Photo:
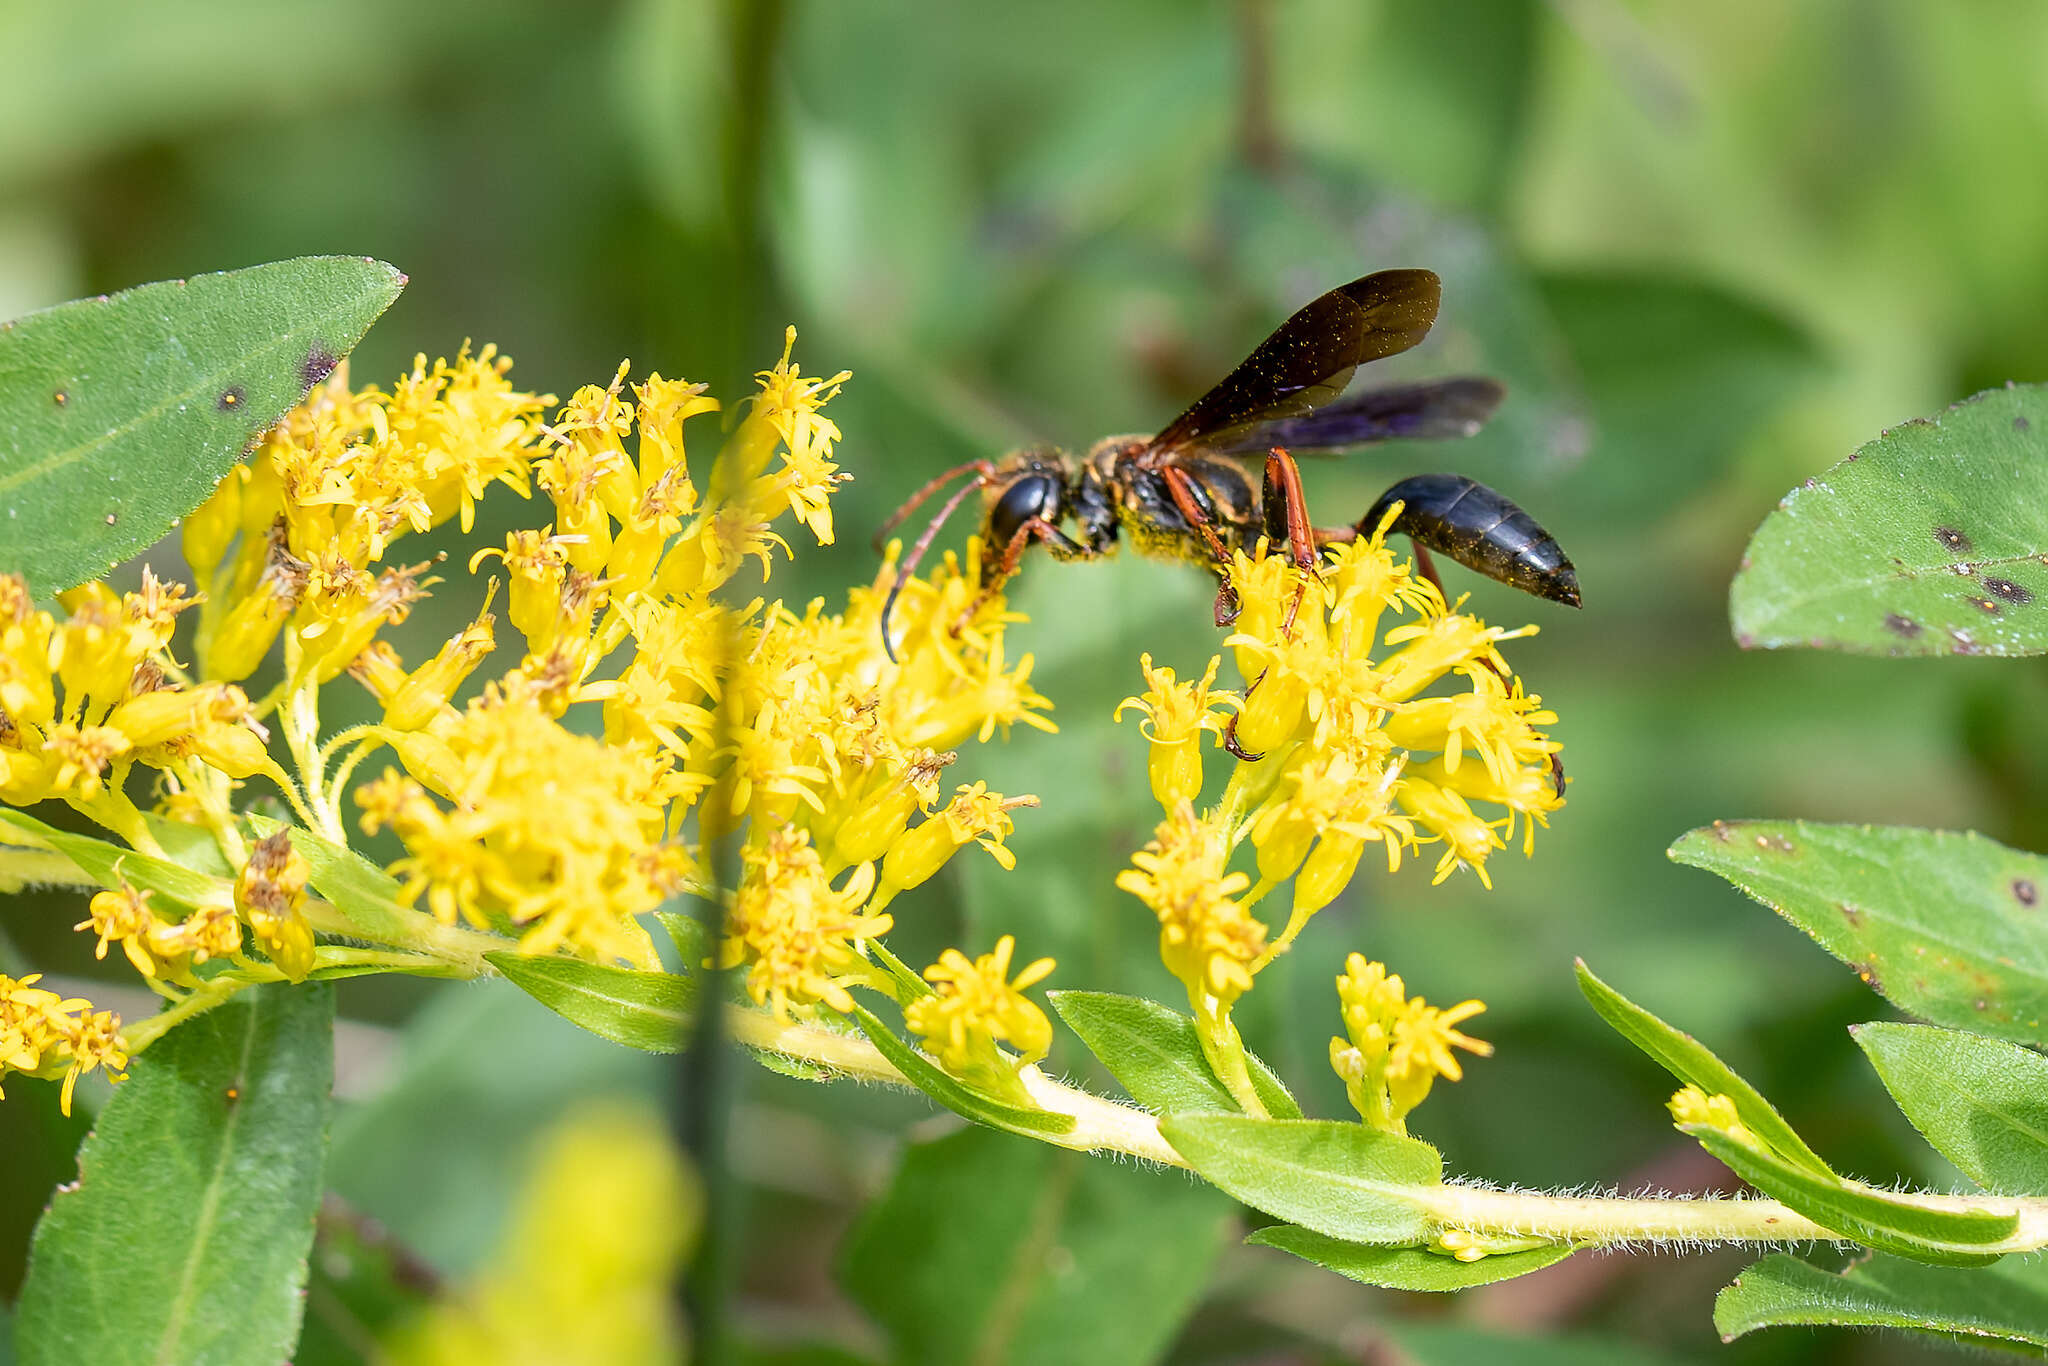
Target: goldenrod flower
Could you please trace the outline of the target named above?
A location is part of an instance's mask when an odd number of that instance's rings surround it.
[[[88,919],[75,925],[74,930],[92,930],[97,937],[95,957],[104,961],[109,943],[119,943],[134,969],[148,979],[178,974],[187,955],[162,953],[156,938],[157,927],[163,924],[148,906],[152,893],[135,889],[124,880],[118,888],[101,891],[90,898]]]
[[[1686,1084],[1675,1093],[1667,1104],[1675,1125],[1680,1128],[1705,1127],[1717,1130],[1734,1142],[1761,1150],[1766,1149],[1762,1140],[1742,1122],[1734,1100],[1725,1094],[1709,1094],[1696,1085]]]
[[[789,553],[785,517],[830,542],[839,429],[821,410],[848,376],[806,377],[793,359],[794,333],[697,489],[684,444],[688,419],[720,409],[701,385],[654,375],[629,387],[627,365],[561,404],[513,388],[494,348],[415,366],[388,390],[349,387],[344,366],[279,423],[183,524],[197,595],[145,572],[141,592],[121,595],[96,582],[62,595],[63,618],[38,610],[25,582],[0,576],[0,802],[63,799],[137,848],[158,855],[157,830],[127,795],[136,767],[159,770],[157,820],[202,827],[235,870],[234,895],[171,922],[125,885],[101,894],[83,924],[175,1001],[206,961],[242,957],[247,941],[295,981],[316,966],[303,862],[283,830],[250,848],[235,786],[259,774],[275,784],[301,829],[344,839],[351,793],[361,829],[394,833],[404,850],[390,866],[404,902],[483,934],[516,934],[520,950],[660,966],[640,917],[679,893],[712,894],[697,869],[703,842],[737,836],[744,853],[721,957],[775,1010],[852,1008],[846,987],[874,977],[863,946],[891,926],[881,907],[975,842],[1006,868],[1013,811],[1036,802],[968,782],[947,802],[937,780],[962,745],[1022,724],[1051,730],[1028,655],[1013,659],[1005,635],[1018,616],[981,588],[980,545],[903,585],[898,650],[885,649],[879,619],[896,563],[843,604],[730,599],[720,592],[745,561]],[[499,644],[493,585],[468,626],[413,668],[386,637],[439,582],[438,563],[390,558],[404,538],[454,521],[469,532],[477,502],[493,484],[543,501],[537,521],[459,559],[474,573],[496,558],[522,658],[472,683]],[[344,672],[382,708],[378,721],[323,734],[320,702]],[[425,924],[377,943],[432,964],[453,937]],[[283,679],[253,703],[239,686],[281,652]],[[189,666],[170,653],[173,625],[197,603]],[[1036,1038],[1028,1009],[1008,1016],[1013,1043]],[[33,1049],[39,1069],[66,1058],[58,1041]],[[36,1021],[75,1016],[31,994]],[[379,776],[357,772],[382,747],[394,756]],[[87,1062],[108,1054],[73,1022]],[[357,946],[339,940],[318,953],[345,961]]]
[[[1221,658],[1213,656],[1201,680],[1177,681],[1172,668],[1154,668],[1149,653],[1141,655],[1140,666],[1149,687],[1144,694],[1122,700],[1112,717],[1119,720],[1126,709],[1137,709],[1146,716],[1140,727],[1149,744],[1148,777],[1154,798],[1167,810],[1198,797],[1202,786],[1201,732],[1211,732],[1220,744],[1224,723],[1223,711],[1243,705],[1238,696],[1212,691]]]
[[[746,986],[752,999],[786,1017],[790,1007],[822,1003],[844,1013],[855,1006],[846,986],[869,979],[873,970],[861,953],[861,942],[885,934],[893,924],[891,916],[860,911],[874,885],[872,865],[860,864],[839,888],[833,887],[806,833],[782,829],[745,851],[746,872],[727,912],[723,942],[717,960],[721,969],[747,965]]]
[[[1000,937],[994,951],[971,960],[956,949],[948,949],[922,975],[934,985],[934,992],[907,1005],[904,1018],[909,1029],[923,1039],[926,1047],[950,1073],[1028,1105],[1028,1099],[1016,1079],[1016,1067],[1041,1060],[1051,1048],[1051,1024],[1042,1010],[1022,994],[1054,971],[1053,959],[1039,958],[1010,977],[1010,964],[1016,946],[1013,935]],[[995,1046],[998,1041],[1011,1045],[1021,1056],[1013,1060]]]
[[[1390,1132],[1406,1134],[1405,1116],[1425,1099],[1438,1076],[1455,1082],[1463,1075],[1454,1047],[1482,1056],[1491,1055],[1491,1045],[1462,1033],[1454,1027],[1485,1009],[1481,1001],[1469,1000],[1447,1009],[1428,1006],[1422,997],[1407,998],[1401,977],[1389,974],[1384,966],[1355,953],[1348,955],[1345,973],[1336,979],[1346,1036],[1330,1040],[1331,1066],[1345,1083],[1348,1099],[1367,1125]]]
[[[78,998],[65,998],[34,985],[42,974],[32,974],[16,979],[0,973],[0,1079],[10,1072],[64,1080],[59,1103],[64,1114],[69,1116],[74,1087],[80,1075],[102,1067],[118,1080],[129,1059],[120,1037],[120,1018],[109,1011],[93,1011],[89,1002]]]
[[[945,808],[896,839],[883,860],[881,880],[874,903],[879,909],[900,892],[923,884],[969,843],[978,843],[1006,870],[1014,868],[1015,857],[1003,842],[1015,827],[1010,811],[1039,804],[1035,796],[1008,797],[988,791],[984,782],[961,786],[956,796]]]
[[[1223,830],[1216,821],[1197,819],[1189,803],[1182,802],[1158,825],[1154,840],[1132,858],[1134,868],[1118,874],[1116,885],[1138,897],[1159,920],[1161,953],[1167,968],[1184,983],[1199,1014],[1221,1018],[1252,984],[1252,973],[1265,945],[1266,928],[1235,899],[1251,885],[1245,873],[1225,871],[1228,849]]]
[[[291,981],[303,981],[314,966],[314,933],[302,910],[310,872],[308,861],[293,848],[287,831],[281,829],[256,844],[235,883],[236,906],[254,933],[258,946]]]

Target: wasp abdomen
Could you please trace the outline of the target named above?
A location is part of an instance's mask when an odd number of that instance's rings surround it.
[[[1376,530],[1392,504],[1402,503],[1402,511],[1388,532],[1406,535],[1424,547],[1442,553],[1474,571],[1519,590],[1577,607],[1581,600],[1575,569],[1555,539],[1516,504],[1487,486],[1465,476],[1438,473],[1413,476],[1388,489],[1356,527],[1362,535]]]

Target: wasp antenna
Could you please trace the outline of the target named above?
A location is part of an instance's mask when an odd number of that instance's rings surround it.
[[[906,507],[906,511],[927,496],[933,488],[963,469],[978,467],[977,477],[964,484],[952,494],[922,531],[908,554],[896,566],[894,577],[882,611],[880,625],[885,653],[892,663],[897,662],[889,627],[893,609],[905,581],[913,575],[940,528],[967,495],[985,486],[993,476],[994,466],[986,461],[975,461],[949,471],[924,489]]]
[[[994,465],[985,458],[968,461],[945,470],[926,483],[884,521],[873,536],[871,543],[873,549],[879,552],[884,548],[891,534],[910,514],[948,482],[963,472],[973,470],[985,481],[994,473]]]

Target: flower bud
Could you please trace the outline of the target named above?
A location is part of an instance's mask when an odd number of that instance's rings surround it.
[[[1177,741],[1153,741],[1148,750],[1148,776],[1152,793],[1163,808],[1171,810],[1181,801],[1193,802],[1200,794],[1203,778],[1203,762],[1198,739],[1189,738]]]
[[[487,611],[457,636],[450,638],[429,661],[410,674],[389,698],[384,709],[384,725],[403,730],[415,730],[427,725],[447,707],[454,693],[495,646],[494,619]]]
[[[240,466],[230,470],[207,500],[183,519],[181,530],[183,552],[199,588],[209,590],[222,561],[239,533],[242,510],[243,475]]]
[[[1326,832],[1301,866],[1295,882],[1292,914],[1297,917],[1313,914],[1328,905],[1347,886],[1355,871],[1364,847],[1364,840],[1334,828]]]

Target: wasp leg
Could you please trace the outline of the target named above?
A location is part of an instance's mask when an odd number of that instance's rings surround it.
[[[1159,471],[1171,498],[1184,520],[1202,537],[1215,560],[1221,580],[1214,605],[1214,621],[1219,628],[1228,626],[1237,618],[1241,609],[1237,593],[1230,583],[1228,575],[1229,555],[1212,522],[1195,497],[1189,476],[1182,469],[1169,465]]]
[[[1264,468],[1263,505],[1268,546],[1286,543],[1293,564],[1306,576],[1316,576],[1318,559],[1316,532],[1309,519],[1297,464],[1285,449],[1276,447],[1268,453]],[[1308,579],[1303,577],[1283,622],[1283,637],[1291,638],[1292,628],[1304,598]]]
[[[1227,752],[1239,759],[1248,762],[1257,762],[1264,758],[1264,754],[1253,754],[1243,749],[1236,735],[1238,721],[1242,714],[1241,710],[1232,713],[1222,733],[1222,743]],[[1264,670],[1244,689],[1244,697],[1248,700],[1266,676]]]
[[[1026,520],[1007,544],[993,573],[984,569],[982,590],[952,624],[950,634],[957,637],[985,604],[1016,571],[1022,555],[1033,540],[1041,541],[1057,560],[1075,560],[1099,558],[1103,552],[1073,540],[1053,524],[1040,517],[1033,517]]]
[[[1420,541],[1411,537],[1411,543],[1417,572],[1436,588],[1446,603],[1450,601],[1442,579],[1435,566],[1427,546]]]

